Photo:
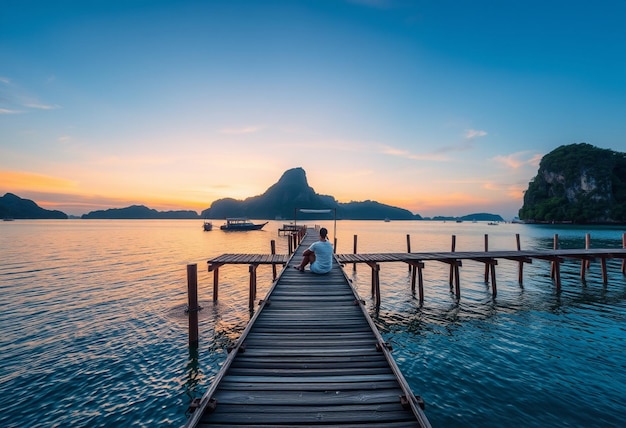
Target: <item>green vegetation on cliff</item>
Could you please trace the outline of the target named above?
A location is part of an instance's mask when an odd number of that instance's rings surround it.
[[[525,193],[523,206],[519,211],[519,218],[526,221],[545,222],[606,223],[626,223],[626,154],[606,149],[601,149],[585,143],[579,143],[559,147],[542,158],[537,175],[530,183]]]

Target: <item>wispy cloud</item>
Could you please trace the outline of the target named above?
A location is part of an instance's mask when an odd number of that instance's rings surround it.
[[[2,76],[0,76],[0,83],[7,84],[7,85],[11,83],[10,79]]]
[[[401,157],[406,159],[415,160],[440,161],[445,161],[449,160],[444,156],[441,156],[440,152],[434,153],[430,153],[418,154],[412,153],[406,150],[396,148],[389,146],[382,146],[380,152],[387,155]]]
[[[0,114],[17,114],[22,112],[18,110],[16,110],[10,109],[0,108]]]
[[[250,127],[234,128],[226,128],[219,130],[220,134],[235,135],[247,134],[256,133],[262,130],[264,128],[252,126],[248,126]]]
[[[524,151],[522,152],[518,152],[504,156],[500,155],[493,158],[493,160],[502,165],[509,168],[516,169],[526,166],[538,166],[541,159],[544,156],[540,154],[532,154],[529,152]]]
[[[26,107],[34,109],[48,110],[52,110],[61,108],[61,106],[57,105],[49,105],[37,103],[28,103],[23,105]]]
[[[487,135],[487,131],[482,130],[469,129],[465,131],[465,139],[468,140],[472,140],[478,138],[483,137]]]

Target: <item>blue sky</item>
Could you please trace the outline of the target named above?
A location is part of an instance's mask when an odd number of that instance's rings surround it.
[[[206,209],[214,200],[225,197],[244,198],[262,193],[289,168],[302,167],[316,192],[335,196],[341,202],[375,199],[426,216],[493,212],[510,220],[522,205],[523,192],[537,172],[540,157],[561,145],[582,142],[626,152],[626,1],[567,2],[563,1],[405,1],[401,0],[269,1],[12,1],[0,0],[0,193],[12,192],[50,208],[77,215],[97,209],[143,204],[156,209]]]

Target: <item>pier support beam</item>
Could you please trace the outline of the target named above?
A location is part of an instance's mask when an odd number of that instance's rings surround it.
[[[416,276],[417,275],[419,300],[420,304],[424,302],[424,296],[423,277],[422,270],[425,266],[423,262],[419,261],[412,261],[408,262],[411,272],[411,290],[413,295],[415,295]]]
[[[357,254],[357,235],[355,234],[353,238],[353,254]],[[355,263],[353,263],[353,271],[356,271],[356,268],[357,264]]]
[[[254,304],[256,297],[256,271],[258,265],[254,264],[250,264],[249,267],[250,278],[249,285],[249,309],[254,309]]]
[[[214,302],[218,300],[218,296],[219,276],[219,267],[223,265],[223,263],[209,263],[208,266],[208,272],[213,272],[213,300]]]
[[[518,263],[518,283],[521,287],[523,283],[523,269],[524,263],[520,260]],[[521,251],[520,233],[516,233],[516,245],[517,251]]]
[[[555,278],[557,274],[556,270],[558,270],[558,261],[553,261],[551,264],[551,272],[550,274],[552,279],[556,279]],[[558,234],[554,234],[553,241],[553,248],[554,250],[558,250],[559,246],[559,241]],[[559,290],[560,292],[560,287]]]
[[[271,248],[271,253],[273,257],[276,253],[276,251],[275,240],[271,240],[270,246]],[[274,280],[276,280],[277,274],[276,264],[272,264],[273,281]]]
[[[453,289],[453,285],[454,279],[456,276],[456,281],[458,284],[459,278],[459,273],[458,266],[454,263],[450,263],[450,268],[449,281],[450,291],[454,290]],[[451,252],[455,252],[456,244],[456,235],[452,235],[451,248]],[[458,292],[457,295],[458,297]]]
[[[622,262],[621,267],[621,271],[623,275],[626,275],[626,259],[623,259]],[[626,233],[623,233],[622,240],[622,248],[626,248]]]
[[[197,347],[199,342],[198,323],[198,314],[199,308],[198,304],[197,283],[197,264],[189,264],[187,267],[188,302],[189,336],[189,345],[192,347]]]
[[[372,271],[372,296],[376,308],[379,308],[381,303],[380,284],[380,274],[379,276],[380,268],[380,264],[373,262],[366,263],[371,267]]]
[[[410,236],[409,234],[406,235],[407,249],[407,253],[411,253],[411,249]],[[409,266],[409,272],[416,267],[413,266],[412,267],[410,263]]]
[[[489,282],[489,265],[487,264],[485,264],[484,278],[484,282],[487,283]],[[485,234],[484,237],[484,251],[487,252],[488,252],[488,234]]]

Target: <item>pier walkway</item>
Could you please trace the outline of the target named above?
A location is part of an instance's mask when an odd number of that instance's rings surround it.
[[[390,346],[383,341],[361,300],[335,259],[330,274],[318,275],[293,269],[300,261],[304,250],[318,238],[317,232],[310,228],[291,258],[287,260],[265,260],[265,263],[287,263],[232,350],[222,368],[187,422],[186,427],[221,426],[255,427],[268,426],[300,427],[307,426],[345,427],[370,426],[401,427],[431,427],[422,409],[423,401],[414,395],[391,356]]]

